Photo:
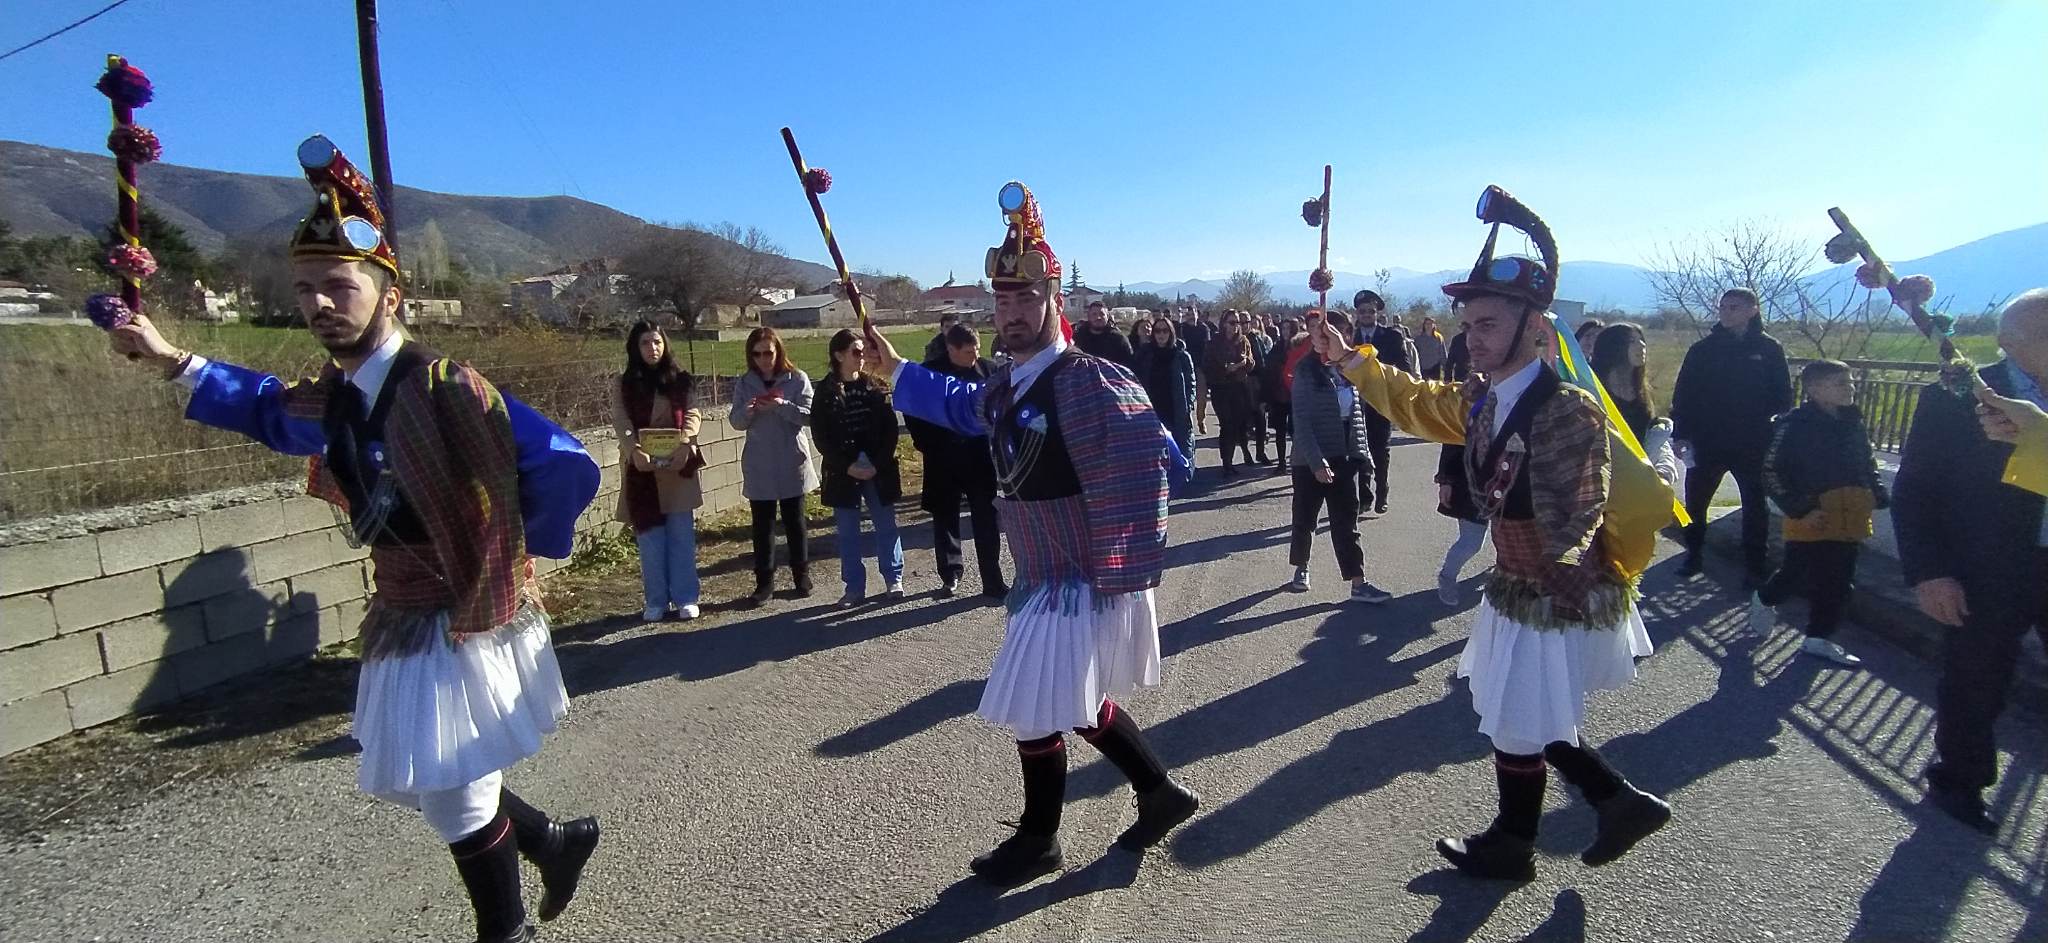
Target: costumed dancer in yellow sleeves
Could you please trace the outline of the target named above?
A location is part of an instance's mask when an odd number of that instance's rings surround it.
[[[1468,279],[1443,287],[1466,326],[1475,379],[1463,385],[1419,379],[1381,366],[1370,346],[1356,349],[1326,326],[1316,340],[1318,352],[1339,366],[1366,401],[1403,430],[1440,443],[1465,445],[1465,469],[1480,516],[1489,523],[1498,558],[1457,672],[1468,679],[1481,729],[1493,741],[1500,809],[1491,825],[1474,836],[1439,840],[1437,851],[1468,875],[1522,881],[1534,878],[1534,845],[1549,763],[1598,810],[1598,833],[1581,858],[1589,866],[1608,864],[1666,824],[1672,812],[1664,801],[1634,787],[1579,736],[1587,693],[1622,687],[1635,677],[1635,658],[1651,654],[1651,644],[1636,608],[1635,580],[1649,560],[1657,529],[1672,519],[1672,496],[1620,422],[1610,422],[1595,381],[1575,365],[1575,350],[1547,312],[1555,296],[1556,249],[1543,221],[1495,186],[1481,197],[1479,217],[1494,226]],[[1525,232],[1542,250],[1543,260],[1493,255],[1502,222]],[[1542,354],[1545,341],[1558,344],[1566,377]]]

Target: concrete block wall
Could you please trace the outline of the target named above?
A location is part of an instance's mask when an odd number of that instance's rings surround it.
[[[326,502],[303,495],[208,511],[124,529],[0,549],[0,756],[175,700],[236,678],[298,662],[356,637],[372,584],[367,550],[348,547]],[[701,471],[708,515],[740,504],[739,450],[743,434],[729,428],[721,414],[704,422],[699,438],[709,464]],[[580,535],[614,532],[619,478],[617,445],[608,429],[580,435],[604,472],[599,493],[577,523]],[[542,575],[560,569],[567,561],[535,560]]]

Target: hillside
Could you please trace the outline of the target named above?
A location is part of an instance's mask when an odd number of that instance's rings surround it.
[[[619,251],[621,244],[647,222],[602,205],[567,196],[529,197],[466,196],[400,187],[398,191],[400,247],[431,219],[443,232],[453,259],[476,272],[507,277],[541,273],[574,262]],[[185,230],[199,249],[212,253],[240,238],[285,240],[310,203],[303,178],[239,174],[161,163],[148,166],[144,185],[148,205]],[[112,216],[112,157],[0,140],[0,217],[9,220],[18,236],[90,236],[98,232]],[[832,280],[829,267],[790,259],[793,275],[806,286]]]

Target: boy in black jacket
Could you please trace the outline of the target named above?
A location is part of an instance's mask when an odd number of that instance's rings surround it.
[[[1861,662],[1830,639],[1846,608],[1861,542],[1873,534],[1873,511],[1888,506],[1888,495],[1878,476],[1873,451],[1855,403],[1851,370],[1846,364],[1832,360],[1811,362],[1800,372],[1806,403],[1776,419],[1762,472],[1769,497],[1784,513],[1785,562],[1751,598],[1748,625],[1751,634],[1765,635],[1771,623],[1770,609],[1800,591],[1808,598],[1811,608],[1803,651],[1849,667]]]

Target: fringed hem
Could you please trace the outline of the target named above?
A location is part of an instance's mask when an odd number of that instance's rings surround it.
[[[1530,628],[1545,631],[1559,631],[1572,628],[1591,629],[1610,629],[1621,624],[1637,603],[1640,593],[1635,584],[1615,581],[1602,581],[1589,593],[1584,612],[1577,618],[1566,618],[1555,611],[1552,598],[1537,581],[1503,574],[1497,570],[1483,589],[1485,599],[1502,617]]]
[[[1083,581],[1072,581],[1018,588],[1009,599],[1011,612],[1001,650],[997,654],[976,713],[991,722],[1020,731],[1056,731],[1091,726],[1104,698],[1123,698],[1141,688],[1159,684],[1160,659],[1155,610],[1150,590],[1098,597]]]
[[[1114,607],[1121,600],[1137,596],[1137,593],[1117,594],[1100,594],[1095,592],[1089,584],[1081,580],[1068,580],[1052,583],[1015,584],[1005,598],[1005,605],[1009,617],[1014,618],[1028,614],[1054,613],[1069,618],[1081,615],[1084,601],[1088,604],[1090,614],[1099,615]]]

